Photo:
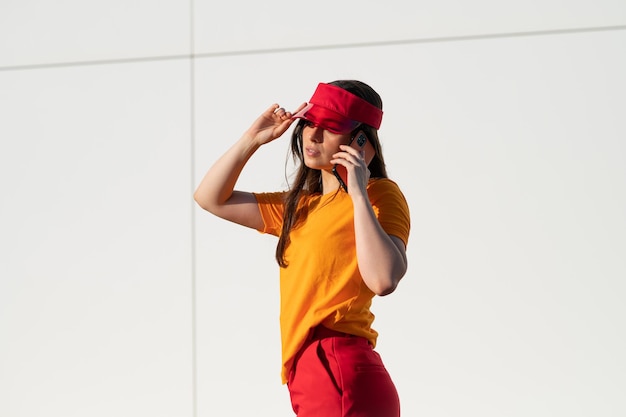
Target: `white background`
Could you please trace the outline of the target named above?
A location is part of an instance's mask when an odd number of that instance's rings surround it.
[[[286,388],[279,383],[278,270],[273,258],[275,239],[216,219],[195,206],[191,196],[202,175],[268,105],[277,102],[290,110],[309,98],[318,82],[352,77],[367,82],[383,96],[385,115],[380,134],[390,176],[400,184],[411,206],[412,230],[408,251],[410,270],[394,295],[374,300],[375,328],[381,333],[378,348],[400,392],[404,416],[622,416],[626,414],[626,323],[626,4],[622,1],[356,1],[277,4],[247,1],[70,1],[4,0],[0,5],[0,416],[292,416]],[[287,137],[260,149],[243,174],[237,187],[251,191],[271,191],[286,188]]]

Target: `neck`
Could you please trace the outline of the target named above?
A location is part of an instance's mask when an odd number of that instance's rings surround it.
[[[339,187],[339,182],[331,170],[321,170],[322,188],[322,194],[327,194],[332,192],[336,192]]]

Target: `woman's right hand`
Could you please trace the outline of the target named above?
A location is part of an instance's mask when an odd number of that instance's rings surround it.
[[[293,113],[288,112],[277,104],[274,104],[263,112],[246,132],[245,135],[252,139],[259,146],[270,142],[281,136],[291,125],[295,121],[292,118]],[[296,113],[306,106],[306,103],[299,106],[295,113]]]

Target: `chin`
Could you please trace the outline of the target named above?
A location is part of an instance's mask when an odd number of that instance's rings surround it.
[[[319,161],[307,159],[305,157],[304,162],[305,166],[311,169],[320,170],[324,169],[328,169],[329,165],[327,164],[320,164]],[[330,166],[330,169],[332,169],[332,166]]]
[[[333,166],[331,165],[325,165],[313,163],[309,163],[305,162],[305,166],[309,168],[309,169],[318,170],[324,170],[329,171],[333,169]]]

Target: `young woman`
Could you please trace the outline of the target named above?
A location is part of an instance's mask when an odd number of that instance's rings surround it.
[[[392,293],[407,270],[406,248],[410,226],[409,210],[405,198],[395,182],[388,180],[377,132],[382,120],[382,102],[378,94],[366,84],[355,80],[343,80],[330,83],[320,83],[310,101],[291,113],[275,104],[268,108],[243,135],[210,169],[196,190],[194,198],[201,207],[222,218],[278,237],[276,256],[280,269],[281,312],[280,319],[283,358],[282,381],[288,385],[293,409],[299,417],[396,417],[400,415],[397,391],[378,354],[373,350],[378,334],[371,326],[375,316],[369,311],[373,297]],[[259,147],[279,137],[297,120],[291,139],[291,151],[299,165],[294,183],[287,192],[252,193],[233,190],[238,178],[247,161]],[[373,158],[357,147],[349,145],[357,135],[360,143],[369,141],[373,148]],[[336,171],[344,169],[346,177],[340,181]]]

